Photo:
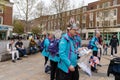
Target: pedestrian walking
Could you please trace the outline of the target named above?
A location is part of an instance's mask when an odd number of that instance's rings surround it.
[[[117,53],[117,46],[119,46],[119,41],[116,35],[115,34],[111,37],[113,38],[110,40],[111,52],[111,56],[112,58],[114,54],[113,53],[113,49],[116,55]]]
[[[103,55],[107,54],[105,55],[107,55],[108,48],[108,44],[106,43],[104,43],[103,46]]]
[[[42,54],[45,58],[45,64],[44,62],[45,69],[45,73],[47,73],[46,69],[49,56],[50,52],[49,54],[48,47],[50,43],[50,41],[53,37],[53,34],[51,33],[49,33],[47,37],[44,39],[44,43],[43,44],[44,48],[42,52]]]
[[[59,55],[60,61],[58,63],[58,67],[57,71],[56,80],[79,80],[79,75],[77,63],[77,58],[76,49],[77,49],[75,45],[74,35],[75,37],[76,33],[77,29],[78,31],[78,26],[77,28],[76,23],[75,25],[74,23],[70,25],[70,29],[69,32],[68,32],[62,36],[62,37],[59,44]]]
[[[100,47],[100,46],[98,38],[100,37],[100,33],[101,32],[97,31],[96,30],[95,35],[90,41],[90,45],[92,46],[93,53],[93,57],[96,56],[94,57],[98,57],[98,50]],[[97,71],[96,65],[98,64],[94,64],[94,67],[91,66],[91,70],[94,72],[98,72]]]
[[[48,47],[48,50],[50,54],[49,55],[50,64],[51,68],[50,80],[54,80],[56,76],[57,66],[59,59],[58,51],[59,45],[59,39],[55,38],[54,38],[50,40],[50,43]]]

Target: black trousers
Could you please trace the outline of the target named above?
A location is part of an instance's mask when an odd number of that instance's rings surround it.
[[[46,65],[48,60],[48,57],[45,56],[45,61],[44,65]]]
[[[97,57],[98,51],[93,51],[93,56]]]
[[[100,47],[100,56],[98,57],[100,62],[101,59],[102,51],[102,50]]]
[[[79,80],[79,74],[78,67],[79,66],[75,67],[75,71],[73,72],[70,71],[69,73],[66,73],[61,70],[58,68],[57,67],[57,71],[56,80]]]
[[[115,75],[115,80],[120,80],[120,75]]]
[[[115,52],[116,55],[117,53],[117,45],[116,47],[112,47],[111,45],[111,55],[113,55],[113,49]]]
[[[59,62],[55,62],[51,60],[50,61],[51,69],[50,80],[54,80],[56,76],[57,67],[57,63]]]
[[[93,56],[97,57],[98,51],[93,51]],[[91,65],[91,70],[94,71],[96,70],[96,63],[93,68]]]

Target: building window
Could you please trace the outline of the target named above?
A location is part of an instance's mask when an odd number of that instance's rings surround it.
[[[107,2],[103,3],[103,8],[105,8],[110,6],[110,2]]]
[[[97,22],[97,26],[99,27],[99,22]]]
[[[90,26],[92,29],[93,25],[93,21],[90,21]]]
[[[74,15],[75,14],[75,10],[72,10],[71,13],[71,15]]]
[[[82,23],[82,28],[84,29],[86,25],[84,24],[86,23]]]
[[[93,20],[93,13],[90,13],[90,20]]]
[[[114,25],[118,24],[117,23],[116,19],[115,21],[114,19]]]
[[[0,24],[3,24],[3,18],[4,17],[0,16]]]
[[[117,10],[115,8],[114,10],[114,16],[118,15],[117,14]]]
[[[83,15],[82,18],[82,20],[86,20],[86,15]]]
[[[0,6],[0,13],[3,13],[3,8],[4,7]]]
[[[101,8],[100,7],[100,5],[97,5],[97,9]]]
[[[107,11],[103,11],[104,17],[108,17],[109,11],[105,10]]]
[[[87,8],[85,6],[83,9],[83,12],[87,11]]]
[[[67,16],[71,15],[70,14],[69,10],[67,13]]]
[[[117,0],[113,0],[113,5],[117,5]]]
[[[99,12],[96,12],[97,16],[98,18],[99,16]]]

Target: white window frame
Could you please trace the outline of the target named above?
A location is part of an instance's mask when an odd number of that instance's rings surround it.
[[[3,18],[4,17],[0,16],[1,20],[0,24],[2,25],[3,23]]]
[[[2,11],[2,12],[0,12],[1,13],[3,13],[3,8],[1,5],[0,8]]]
[[[117,5],[118,4],[117,1],[119,0],[113,0],[113,6]]]
[[[117,16],[117,9],[115,9],[117,8],[113,9],[113,15],[116,16]],[[114,11],[116,10],[116,15],[114,15]]]
[[[90,13],[90,21],[93,21],[93,13]]]

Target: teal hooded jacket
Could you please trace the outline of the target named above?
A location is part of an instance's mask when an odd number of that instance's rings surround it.
[[[93,37],[91,40],[91,44],[93,47],[92,51],[93,50],[94,51],[98,51],[98,48],[96,44],[94,43],[98,42],[98,38],[97,37]]]
[[[42,52],[42,55],[46,57],[49,57],[48,47],[50,43],[49,39],[47,37],[44,41],[44,48]]]
[[[69,73],[69,66],[72,65],[75,67],[77,66],[77,56],[76,49],[78,48],[75,48],[75,40],[69,36],[67,35],[69,34],[65,34],[61,39],[59,45],[59,54],[58,52],[60,60],[58,63],[58,68],[65,72],[65,73]]]

